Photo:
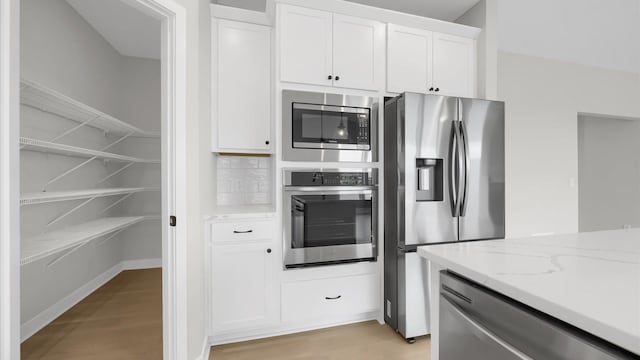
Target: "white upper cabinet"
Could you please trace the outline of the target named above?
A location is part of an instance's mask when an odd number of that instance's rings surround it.
[[[212,79],[213,93],[213,152],[250,152],[267,153],[271,152],[271,120],[272,108],[271,85],[271,29],[265,26],[225,20],[215,20],[213,24],[212,45],[213,57]]]
[[[279,23],[280,43],[280,77],[281,81],[359,89],[376,90],[380,88],[383,77],[384,43],[384,24],[380,22],[315,10],[286,5],[279,5],[280,11]]]
[[[441,94],[445,95],[467,97],[475,97],[476,77],[476,46],[475,40],[462,37],[438,33],[434,33],[433,40],[433,85]]]
[[[332,85],[332,40],[332,13],[292,6],[281,6],[280,37],[281,45],[280,74],[281,80],[319,85]]]
[[[387,31],[388,35],[387,74],[387,90],[390,92],[401,93],[406,91],[411,92],[427,93],[432,86],[433,74],[432,76],[433,33],[430,31],[411,28],[390,24]]]
[[[383,72],[384,40],[384,23],[343,15],[333,14],[333,68],[334,86],[348,88],[375,90],[379,88],[383,76]]]
[[[474,39],[389,24],[388,28],[387,79],[387,92],[400,93],[405,91],[466,97],[474,97],[476,84],[476,43]]]

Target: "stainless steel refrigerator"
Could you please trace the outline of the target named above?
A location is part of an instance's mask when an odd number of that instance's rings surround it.
[[[407,339],[430,333],[428,271],[427,263],[418,257],[417,247],[452,242],[503,238],[505,233],[504,102],[409,93],[405,93],[385,102],[384,135],[385,139],[384,150],[385,321]]]

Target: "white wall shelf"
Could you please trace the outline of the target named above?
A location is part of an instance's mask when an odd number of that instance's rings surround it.
[[[111,160],[121,162],[159,164],[161,160],[144,159],[89,149],[41,140],[24,137],[20,137],[20,144],[24,145],[23,150],[27,150],[53,153],[62,155],[89,158],[93,158],[105,160]]]
[[[42,192],[26,193],[21,196],[20,205],[30,205],[55,202],[75,200],[121,195],[125,195],[148,191],[159,191],[159,188],[147,188],[142,187],[138,188],[105,188],[68,191]]]
[[[135,217],[110,217],[102,218],[84,223],[45,233],[29,238],[23,239],[21,249],[21,265],[28,264],[54,254],[69,250],[84,244],[90,241],[126,228],[147,219],[147,216],[137,216]]]
[[[90,126],[110,133],[119,134],[132,134],[139,137],[159,137],[159,133],[155,132],[145,131],[133,126],[69,97],[35,82],[26,79],[22,79],[21,84],[21,104],[57,115],[76,122],[80,124]]]

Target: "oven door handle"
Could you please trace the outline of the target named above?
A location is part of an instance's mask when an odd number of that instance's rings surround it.
[[[318,192],[320,193],[328,191],[370,191],[377,190],[377,186],[309,186],[305,187],[293,186],[285,186],[284,189],[288,192],[296,191],[301,192]]]

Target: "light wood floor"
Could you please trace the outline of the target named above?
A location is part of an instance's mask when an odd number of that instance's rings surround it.
[[[151,359],[162,359],[162,282],[161,269],[144,270],[124,271],[22,344],[22,359],[61,359],[70,360],[81,359],[86,360],[117,359],[121,360],[134,359],[138,360]]]
[[[277,337],[233,344],[212,347],[210,360],[309,360],[407,360],[411,359],[430,360],[430,341],[429,337],[418,338],[415,344],[408,344],[402,338],[386,325],[381,325],[374,321],[367,322]]]
[[[131,360],[162,359],[162,282],[160,269],[124,271],[22,344],[22,359],[34,359],[97,360],[106,359]],[[415,344],[408,344],[388,326],[372,321],[361,323],[253,341],[212,347],[210,359],[221,360],[360,360],[388,360],[430,359],[430,343],[428,337],[419,338]]]

